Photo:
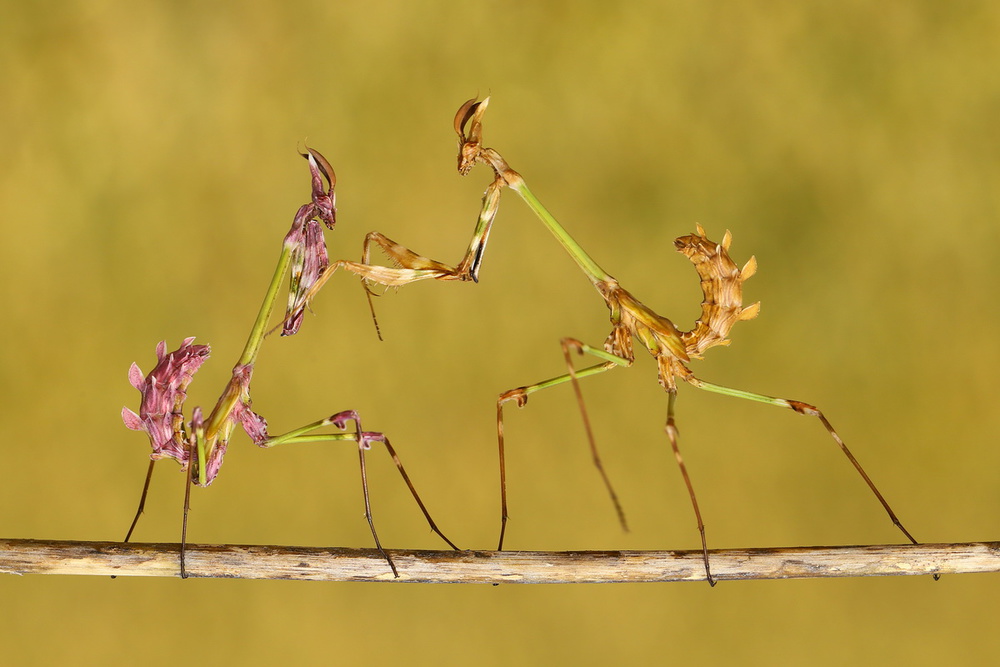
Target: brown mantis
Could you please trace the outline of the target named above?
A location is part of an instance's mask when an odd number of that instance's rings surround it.
[[[129,381],[143,394],[139,413],[123,407],[122,417],[126,427],[147,432],[153,447],[138,508],[124,541],[128,542],[144,509],[154,465],[158,459],[171,458],[179,462],[187,475],[180,550],[180,571],[182,579],[187,577],[185,553],[191,485],[209,486],[218,474],[230,438],[237,425],[241,425],[254,443],[263,448],[292,443],[350,441],[358,448],[365,515],[376,546],[395,576],[399,576],[393,560],[381,545],[373,522],[366,472],[365,453],[375,443],[383,444],[432,530],[454,549],[458,549],[436,526],[385,434],[363,430],[358,413],[352,410],[343,411],[278,436],[269,436],[265,419],[252,410],[249,387],[254,368],[280,288],[286,274],[291,273],[288,311],[298,310],[305,293],[329,263],[320,221],[333,230],[335,222],[334,190],[336,178],[332,168],[319,152],[307,148],[303,157],[308,158],[312,179],[312,202],[300,208],[285,239],[278,263],[241,357],[233,369],[232,378],[206,420],[199,407],[194,408],[190,421],[184,422],[183,408],[187,387],[210,353],[208,345],[193,345],[193,338],[186,338],[177,350],[167,353],[164,341],[157,346],[157,366],[145,377],[135,363],[129,370]],[[296,334],[302,319],[290,316],[284,319],[283,335]],[[333,426],[344,431],[352,421],[356,427],[353,433],[318,433],[323,427]]]
[[[307,306],[320,288],[336,270],[343,268],[361,277],[370,299],[373,293],[368,285],[399,286],[426,279],[476,281],[502,190],[506,187],[516,191],[582,270],[609,308],[612,330],[600,349],[568,337],[561,342],[568,370],[563,375],[501,393],[497,402],[497,431],[500,463],[501,525],[498,550],[502,550],[508,517],[507,504],[503,406],[510,401],[522,407],[533,392],[571,382],[580,408],[592,456],[625,528],[623,510],[602,466],[578,381],[619,366],[630,366],[634,361],[633,339],[639,342],[657,361],[659,383],[668,394],[666,432],[691,501],[700,535],[706,579],[713,584],[704,525],[694,489],[679,449],[675,410],[678,379],[700,389],[777,406],[817,418],[869,487],[890,518],[911,543],[917,543],[823,413],[811,404],[712,384],[696,377],[686,364],[714,346],[729,344],[727,337],[735,323],[757,317],[760,303],[742,306],[742,284],[757,271],[754,257],[739,269],[728,254],[732,236],[727,231],[721,243],[710,242],[700,225],[695,233],[676,239],[675,248],[691,260],[699,275],[704,295],[702,312],[693,329],[682,333],[672,322],[641,303],[590,257],[531,192],[522,177],[493,149],[482,144],[482,121],[490,98],[479,101],[473,98],[461,105],[453,125],[459,140],[458,171],[466,176],[478,162],[490,167],[495,177],[486,190],[472,240],[462,260],[454,267],[423,257],[376,232],[367,234],[360,263],[344,260],[331,263],[304,296],[299,310]],[[375,245],[393,261],[395,267],[370,265],[371,246]],[[573,367],[572,352],[594,356],[600,363],[579,370]]]

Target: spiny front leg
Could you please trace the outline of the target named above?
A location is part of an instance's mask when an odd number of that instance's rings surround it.
[[[371,246],[376,245],[396,266],[395,270],[379,266],[381,278],[361,275],[361,283],[365,292],[374,326],[379,340],[383,339],[374,306],[373,298],[380,295],[371,288],[371,283],[385,284],[385,278],[389,275],[397,287],[424,279],[447,280],[463,280],[459,269],[451,267],[431,259],[426,258],[393,241],[379,232],[371,232],[365,236],[363,247],[362,264],[357,266],[375,267],[371,265]]]
[[[424,279],[469,281],[478,282],[479,270],[491,228],[498,210],[503,181],[496,178],[487,189],[483,197],[481,209],[471,242],[462,260],[454,267],[418,254],[378,232],[372,232],[367,235],[363,247],[362,265],[344,266],[355,272],[361,271],[360,266],[367,266],[372,269],[377,268],[370,265],[372,244],[377,246],[392,262],[397,268],[377,267],[385,270],[364,275],[360,273],[366,282],[366,288],[369,283],[376,283],[388,286],[399,286]]]
[[[486,190],[472,240],[461,262],[454,267],[418,254],[378,232],[371,232],[366,236],[363,246],[362,261],[339,260],[328,265],[316,281],[306,292],[300,307],[289,313],[284,320],[292,320],[311,304],[313,298],[338,269],[344,269],[359,276],[362,280],[374,321],[375,315],[371,297],[375,294],[371,289],[371,285],[376,284],[388,287],[398,287],[426,279],[445,281],[467,281],[478,282],[479,271],[492,225],[496,215],[504,182],[497,177]],[[395,266],[391,267],[371,264],[371,254],[373,246],[379,248]],[[375,324],[378,332],[377,320]]]
[[[458,269],[432,259],[422,256],[378,232],[370,232],[365,237],[361,264],[354,264],[348,269],[363,277],[366,283],[376,283],[386,286],[400,286],[425,279],[448,280],[461,279]],[[371,264],[371,252],[373,244],[389,258],[395,268],[381,267]],[[377,272],[376,269],[385,269]]]
[[[360,277],[369,300],[369,304],[373,319],[375,318],[371,297],[372,293],[367,283],[375,283],[387,286],[400,286],[428,278],[449,280],[455,277],[442,277],[442,272],[437,269],[416,269],[394,268],[344,260],[338,260],[328,265],[300,299],[296,308],[290,308],[282,322],[271,331],[294,321],[301,316],[304,310],[311,307],[313,300],[325,284],[338,270],[343,269]],[[378,325],[376,320],[375,325],[378,332]]]

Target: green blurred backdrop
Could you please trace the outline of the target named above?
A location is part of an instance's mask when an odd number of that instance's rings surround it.
[[[338,171],[340,224],[328,238],[333,257],[358,257],[364,233],[376,229],[428,256],[455,262],[468,242],[488,173],[455,174],[452,114],[471,95],[493,94],[485,134],[596,259],[641,299],[686,329],[698,314],[698,279],[671,243],[700,221],[714,239],[730,228],[737,262],[755,254],[761,266],[746,295],[763,303],[760,319],[736,326],[732,348],[713,350],[693,369],[713,382],[814,402],[825,410],[916,536],[928,542],[997,539],[1000,336],[1000,135],[1000,5],[988,2],[704,2],[246,2],[0,2],[0,289],[3,295],[2,536],[120,540],[131,517],[146,466],[148,442],[122,425],[119,408],[139,401],[125,375],[132,360],[150,370],[156,342],[197,335],[215,354],[190,389],[190,405],[213,403],[238,356],[294,211],[308,196],[307,170],[295,149],[305,140],[326,154]],[[132,661],[177,665],[188,660],[533,663],[689,662],[967,662],[996,652],[996,576],[803,581],[633,586],[427,586],[9,576],[1,579],[0,636],[10,664]],[[254,403],[278,432],[341,409],[358,408],[369,427],[389,433],[440,526],[463,547],[491,548],[498,527],[494,403],[500,391],[561,372],[560,336],[600,343],[608,331],[606,308],[568,258],[516,198],[506,194],[478,285],[420,283],[378,301],[385,343],[377,342],[357,282],[339,275],[325,288],[299,337],[266,343],[255,375]],[[697,548],[698,540],[684,489],[662,430],[666,401],[646,357],[584,385],[598,437],[633,527],[622,535],[590,460],[570,390],[552,389],[509,415],[510,549]],[[681,388],[678,426],[714,548],[898,542],[900,536],[818,424],[787,412]],[[352,451],[319,445],[259,452],[238,434],[217,483],[194,492],[191,537],[196,542],[369,546]],[[370,471],[379,530],[387,547],[439,548],[384,456],[374,456]],[[137,540],[176,541],[184,481],[173,463],[162,463]]]

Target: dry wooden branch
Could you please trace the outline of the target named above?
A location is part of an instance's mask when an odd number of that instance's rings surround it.
[[[527,552],[390,550],[401,576],[394,580],[382,556],[373,549],[321,548],[232,545],[188,545],[187,568],[190,577],[343,581],[388,581],[434,583],[604,583],[686,581],[705,580],[701,551],[641,551]],[[1000,571],[1000,541],[953,544],[890,545],[713,550],[710,554],[713,574],[719,580],[946,574]],[[0,539],[0,572],[12,574],[58,574],[173,577],[179,575],[179,545]]]

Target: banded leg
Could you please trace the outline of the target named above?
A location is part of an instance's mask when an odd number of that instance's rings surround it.
[[[703,559],[707,580],[711,586],[715,585],[710,568],[705,529],[694,488],[678,445],[678,432],[675,422],[676,387],[668,380],[664,385],[668,395],[668,412],[665,430],[690,498],[702,544]],[[581,353],[585,352],[609,360],[605,362],[623,365],[632,364],[626,357],[614,355],[602,350],[593,348],[573,339],[567,339],[562,342],[568,364],[570,361],[569,349],[575,349]],[[596,448],[585,409],[579,385],[574,376],[573,380],[579,403],[592,448],[596,454]],[[570,363],[570,375],[574,374]],[[609,340],[615,340],[613,333]]]
[[[919,544],[902,524],[882,494],[823,413],[815,406],[799,401],[772,397],[764,395],[714,384],[701,380],[692,375],[684,378],[687,382],[700,389],[725,395],[754,401],[789,409],[799,414],[817,417],[878,500],[895,526],[899,529],[912,544]]]
[[[137,510],[124,539],[122,543],[128,543],[141,515],[143,514],[149,488],[154,465],[156,460],[151,459],[149,463]]]
[[[498,209],[500,196],[504,185],[503,180],[497,179],[486,189],[481,209],[471,242],[461,262],[454,267],[422,256],[395,242],[378,232],[371,232],[365,237],[361,262],[339,260],[330,264],[306,293],[300,309],[287,315],[285,319],[290,320],[310,304],[312,300],[323,286],[338,269],[344,269],[358,276],[362,279],[374,320],[374,310],[371,300],[373,293],[369,285],[376,284],[388,287],[397,287],[428,279],[447,281],[457,280],[478,282],[479,271],[492,225]],[[377,246],[396,266],[389,267],[370,264],[372,246]]]
[[[624,530],[628,530],[625,514],[601,461],[585,406],[581,389],[578,380],[607,371],[617,366],[630,366],[633,360],[608,353],[602,349],[594,348],[574,339],[562,339],[561,344],[568,369],[567,373],[541,382],[507,391],[499,395],[497,403],[497,425],[501,494],[501,529],[497,549],[502,551],[508,514],[506,482],[505,445],[503,419],[503,405],[513,400],[519,408],[525,405],[530,394],[551,387],[568,382],[572,382],[580,409],[594,464],[600,474],[614,506],[620,522]],[[580,353],[588,353],[606,361],[577,371],[573,366],[570,353],[575,350]]]
[[[141,515],[143,514],[154,465],[156,460],[151,459],[148,466],[137,510],[124,539],[122,543],[128,543]],[[112,575],[111,578],[116,579],[117,575]]]
[[[361,478],[365,509],[365,516],[371,530],[376,547],[388,563],[395,577],[399,576],[394,563],[389,555],[382,547],[375,528],[371,510],[365,459],[365,451],[370,450],[373,442],[382,442],[433,532],[443,539],[452,549],[459,550],[457,546],[443,534],[434,521],[415,488],[396,452],[385,435],[381,433],[364,431],[356,411],[350,410],[339,413],[279,436],[273,437],[260,444],[261,447],[268,448],[283,444],[296,443],[340,441],[354,441],[358,445]],[[344,429],[349,421],[355,421],[356,431],[352,433],[314,434],[313,431],[331,425]]]
[[[617,366],[630,366],[633,360],[585,344],[575,339],[563,339],[562,345],[569,372],[563,375],[532,385],[505,392],[498,400],[498,439],[500,448],[502,520],[499,551],[501,550],[507,521],[506,484],[502,414],[502,403],[513,400],[520,408],[526,403],[528,395],[538,390],[572,381],[594,461],[602,477],[617,511],[623,528],[628,529],[622,508],[601,463],[578,379],[598,374]],[[706,577],[711,585],[716,585],[710,569],[705,530],[694,488],[679,449],[674,414],[674,406],[676,398],[676,387],[668,387],[668,413],[666,431],[691,500],[701,540]],[[578,371],[573,368],[571,357],[572,350],[605,359],[604,363],[582,369]]]
[[[668,412],[665,430],[671,445],[677,463],[688,491],[700,535],[702,546],[704,566],[708,583],[713,587],[716,583],[711,574],[705,528],[692,482],[688,473],[682,456],[679,449],[678,440],[679,433],[676,427],[674,413],[676,397],[676,388],[671,386],[668,390]]]
[[[397,454],[386,436],[382,433],[363,431],[356,411],[351,410],[339,413],[279,436],[271,437],[259,444],[264,448],[270,448],[281,444],[338,441],[350,441],[358,444],[362,486],[365,508],[365,516],[371,530],[376,547],[385,559],[396,577],[398,572],[390,556],[382,547],[375,528],[371,510],[364,453],[376,442],[384,445],[406,485],[432,530],[453,549],[460,550],[437,526],[423,502]],[[190,507],[190,491],[194,481],[194,465],[189,464],[187,469],[180,552],[180,570],[182,578],[187,578],[186,559],[187,530]],[[138,508],[123,542],[129,541],[144,510],[155,460],[150,460]],[[331,425],[344,429],[349,421],[355,421],[356,432],[316,434],[312,432]]]

